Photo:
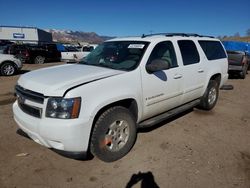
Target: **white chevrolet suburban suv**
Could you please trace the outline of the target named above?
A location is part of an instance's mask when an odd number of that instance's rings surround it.
[[[76,64],[69,64],[37,70],[25,74],[20,77],[15,88],[17,99],[13,106],[14,118],[21,130],[37,143],[56,150],[74,154],[85,154],[89,151],[103,161],[108,162],[118,160],[127,154],[135,143],[138,128],[154,125],[178,113],[193,107],[209,110],[214,107],[218,98],[219,89],[226,81],[228,77],[228,65],[226,52],[220,41],[212,37],[193,34],[172,33],[166,34],[144,35],[140,37],[117,38],[107,41],[100,45],[80,62]]]

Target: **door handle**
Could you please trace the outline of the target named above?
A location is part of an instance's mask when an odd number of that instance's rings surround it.
[[[199,69],[198,72],[199,73],[203,73],[205,71],[203,69]]]
[[[178,79],[182,78],[182,75],[178,74],[177,73],[174,77],[174,79]]]

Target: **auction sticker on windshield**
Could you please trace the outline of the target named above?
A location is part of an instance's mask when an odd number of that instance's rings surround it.
[[[127,47],[130,48],[132,48],[143,49],[145,45],[143,44],[131,44]]]

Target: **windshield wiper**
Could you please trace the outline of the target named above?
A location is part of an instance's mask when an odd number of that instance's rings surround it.
[[[92,66],[105,67],[105,68],[116,69],[111,65],[109,65],[105,63],[91,64],[85,61],[80,61],[79,64],[87,65]]]
[[[89,65],[88,62],[82,60],[82,61],[77,62],[80,64],[84,64]]]
[[[112,65],[109,65],[105,63],[101,63],[95,66],[101,66],[102,67],[114,69]]]

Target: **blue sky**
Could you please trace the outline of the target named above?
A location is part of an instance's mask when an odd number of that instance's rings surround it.
[[[158,0],[108,0],[104,1],[91,0],[87,1],[75,0],[68,1],[48,0],[39,0],[5,1],[1,0],[0,5],[1,9],[0,14],[0,25],[15,26],[32,26],[44,29],[64,29],[77,31],[95,32],[100,35],[113,36],[129,36],[161,32],[188,32],[216,36],[233,35],[238,32],[243,36],[246,34],[246,30],[250,28],[250,0],[239,0],[235,1],[229,0],[209,0],[205,1],[193,0],[180,1]]]

